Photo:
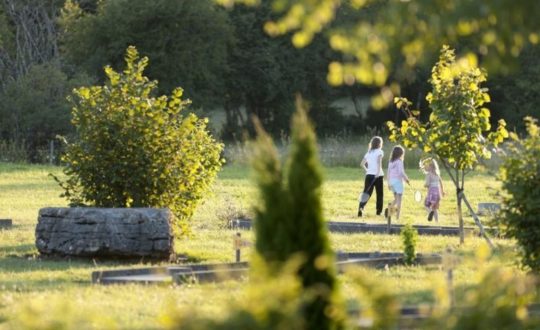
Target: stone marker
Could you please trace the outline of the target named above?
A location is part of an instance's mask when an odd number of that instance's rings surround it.
[[[171,226],[172,214],[168,209],[142,208],[44,208],[39,211],[38,223],[36,229],[36,247],[41,254],[56,256],[91,257],[118,257],[122,258],[143,257],[166,259],[173,253],[173,239]]]
[[[480,215],[491,215],[496,213],[501,210],[500,209],[501,207],[499,203],[491,203],[486,202],[482,203],[478,203],[478,210],[477,214]]]
[[[170,283],[173,281],[179,284],[194,282],[216,282],[228,279],[237,279],[247,276],[249,266],[247,262],[241,262],[237,263],[207,264],[188,264],[181,266],[158,267],[112,270],[108,270],[96,271],[92,273],[92,282],[102,284],[141,283],[145,284],[158,283]]]
[[[0,219],[0,229],[7,229],[12,227],[12,220],[10,219]]]
[[[237,262],[233,263],[213,264],[186,264],[181,266],[157,267],[133,269],[108,270],[96,271],[92,273],[92,282],[102,284],[125,284],[129,283],[156,284],[162,283],[169,284],[173,282],[179,285],[196,282],[199,283],[218,282],[226,280],[243,279],[249,276],[249,264],[246,262]],[[338,252],[336,255],[336,264],[337,270],[341,273],[354,266],[360,266],[376,268],[384,268],[397,265],[404,265],[404,260],[403,253],[397,252]],[[441,255],[437,254],[417,254],[415,264],[420,265],[439,265],[442,259]]]

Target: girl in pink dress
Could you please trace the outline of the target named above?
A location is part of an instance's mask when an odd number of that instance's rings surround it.
[[[425,165],[422,169],[426,176],[425,182],[424,186],[428,189],[427,195],[424,204],[428,212],[428,221],[432,221],[434,218],[437,223],[438,221],[438,211],[441,198],[444,196],[444,190],[442,180],[440,176],[439,168],[436,160],[432,159],[427,161]]]

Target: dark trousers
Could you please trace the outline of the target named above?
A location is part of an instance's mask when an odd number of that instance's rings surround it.
[[[383,176],[377,177],[376,180],[374,175],[366,175],[365,180],[363,193],[364,192],[368,193],[371,198],[374,188],[376,192],[376,212],[378,216],[382,213],[383,205]],[[363,209],[366,203],[360,203],[358,207]]]

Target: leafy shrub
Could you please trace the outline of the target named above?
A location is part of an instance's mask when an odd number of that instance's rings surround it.
[[[403,244],[404,254],[404,261],[406,265],[411,265],[415,262],[416,256],[416,247],[418,234],[416,229],[409,223],[404,225],[401,231],[401,236]]]
[[[536,121],[528,116],[525,120],[528,137],[520,140],[516,135],[512,134],[512,142],[508,144],[508,153],[501,167],[500,176],[503,182],[503,189],[508,193],[503,196],[503,206],[500,220],[504,227],[505,235],[516,239],[518,244],[521,248],[523,265],[537,272],[540,271],[540,223],[537,218],[540,213],[540,168],[540,131]]]
[[[457,330],[490,329],[538,329],[539,324],[538,318],[530,316],[527,306],[533,302],[536,292],[533,278],[524,276],[509,268],[496,268],[482,271],[480,280],[478,284],[468,288],[460,301],[457,308],[451,308],[447,305],[440,303],[448,298],[443,296],[447,290],[434,290],[441,296],[437,296],[439,308],[435,310],[432,320],[422,328],[429,329],[453,329]]]
[[[247,211],[243,209],[242,205],[238,205],[232,198],[226,197],[221,203],[215,214],[219,224],[218,226],[223,229],[230,228],[235,226],[235,221],[239,219],[245,219],[252,218]]]
[[[355,291],[360,309],[359,314],[360,322],[370,324],[370,328],[375,329],[396,329],[398,324],[399,316],[399,301],[392,289],[392,284],[386,282],[384,278],[380,277],[375,277],[365,269],[358,267],[347,271],[347,275],[353,279],[352,289]]]
[[[16,303],[5,323],[0,322],[0,328],[10,330],[22,329],[43,330],[60,330],[83,329],[87,330],[94,329],[120,329],[118,322],[107,316],[97,311],[94,306],[87,306],[83,309],[79,308],[70,299],[60,296],[38,296]]]
[[[70,99],[73,104],[72,119],[76,132],[76,141],[68,144],[62,160],[66,165],[63,171],[68,178],[65,182],[58,181],[64,190],[63,196],[69,199],[72,205],[93,205],[99,207],[169,207],[177,219],[177,233],[181,235],[187,228],[186,223],[193,213],[197,204],[213,181],[222,164],[220,157],[222,145],[216,142],[206,130],[207,119],[199,119],[193,113],[183,114],[190,101],[182,100],[182,88],[175,89],[170,97],[166,96],[154,97],[158,84],[142,75],[148,63],[148,58],[140,58],[135,47],[129,47],[126,54],[126,68],[121,74],[108,67],[104,68],[109,81],[105,86],[82,87],[76,90]]]
[[[161,325],[166,329],[199,330],[213,330],[246,329],[256,330],[271,329],[283,330],[296,329],[306,329],[304,320],[302,316],[302,300],[301,289],[302,285],[297,275],[297,263],[291,262],[277,274],[264,266],[266,265],[255,257],[254,260],[257,266],[252,268],[250,276],[250,282],[247,287],[241,301],[231,303],[227,316],[223,320],[201,315],[196,308],[179,308],[173,305],[166,309],[160,318]]]

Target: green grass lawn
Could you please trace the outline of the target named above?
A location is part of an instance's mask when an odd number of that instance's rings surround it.
[[[12,316],[31,322],[28,316],[38,314],[42,322],[54,322],[54,315],[64,315],[65,319],[99,315],[104,323],[95,324],[96,328],[107,327],[114,323],[123,328],[135,329],[157,328],[159,318],[168,305],[195,306],[203,313],[211,313],[217,317],[225,312],[226,307],[243,296],[243,282],[230,282],[214,284],[178,286],[171,285],[151,286],[102,286],[90,284],[90,274],[94,270],[146,266],[139,262],[116,262],[97,260],[40,260],[34,245],[34,233],[39,208],[50,206],[66,206],[66,201],[59,197],[61,190],[48,174],[61,175],[60,168],[47,166],[0,164],[0,218],[13,218],[14,229],[0,231],[0,328],[19,327]],[[251,214],[251,208],[257,197],[249,168],[230,166],[223,169],[211,192],[195,214],[192,227],[192,236],[176,242],[176,250],[199,262],[233,262],[233,231],[224,228],[227,219],[233,214]],[[474,260],[475,251],[484,244],[482,238],[468,237],[464,246],[458,246],[458,237],[420,236],[417,250],[424,253],[441,252],[450,244],[462,259],[455,272],[455,282],[458,289],[476,283],[479,268],[492,266],[517,268],[514,247],[512,241],[493,239],[500,249],[485,263],[479,266]],[[444,279],[445,273],[438,267],[397,267],[386,270],[368,270],[369,274],[375,277],[396,293],[403,304],[433,302],[432,288]],[[344,168],[330,168],[325,171],[325,183],[323,189],[323,202],[326,219],[356,222],[357,198],[363,179],[360,169]],[[347,251],[401,251],[400,236],[364,234],[330,234],[334,250]],[[488,175],[472,174],[466,186],[466,193],[472,205],[485,201],[492,201],[501,184]],[[416,224],[428,224],[422,205],[413,201],[411,188],[406,189],[401,222],[410,221]],[[447,195],[441,206],[441,225],[457,225],[455,192],[449,180],[444,180]],[[354,279],[345,274],[340,276],[344,293],[349,298],[354,298]],[[366,216],[363,221],[383,224],[384,218],[375,216],[374,200],[367,205]],[[423,177],[417,170],[409,170],[413,189],[422,189]],[[252,232],[244,232],[243,237],[253,240]],[[466,216],[467,225],[473,225],[472,217]],[[243,251],[244,258],[249,258],[250,250]]]

